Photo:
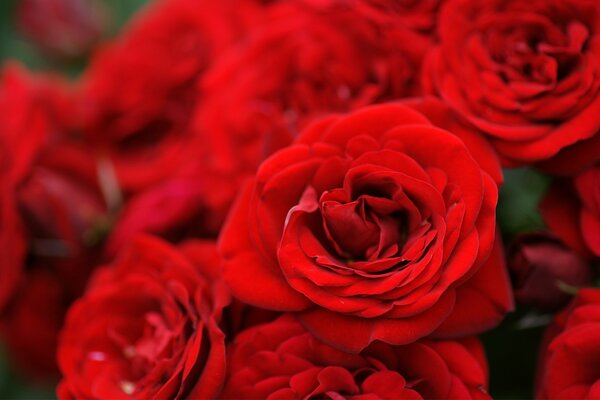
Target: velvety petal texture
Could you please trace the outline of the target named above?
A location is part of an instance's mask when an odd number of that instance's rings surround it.
[[[354,399],[489,399],[487,392],[487,365],[481,344],[473,337],[457,341],[422,340],[403,346],[395,346],[379,343],[372,344],[359,354],[345,353],[319,341],[290,315],[286,315],[271,323],[254,327],[239,334],[230,348],[228,359],[229,371],[222,397],[234,399],[302,399],[309,398]]]
[[[600,4],[594,0],[533,0],[525,3],[519,0],[448,0],[442,8],[439,17],[439,43],[427,56],[423,82],[426,90],[439,96],[466,119],[486,134],[491,142],[504,159],[507,166],[536,163],[551,172],[566,175],[582,169],[599,159],[600,106]]]
[[[446,336],[473,334],[493,327],[512,306],[510,289],[501,251],[492,251],[495,241],[495,207],[497,199],[497,184],[477,163],[463,142],[456,136],[433,125],[424,115],[405,105],[388,104],[365,108],[345,116],[329,117],[314,124],[301,133],[293,145],[275,154],[262,164],[255,179],[244,188],[220,237],[220,250],[223,256],[225,277],[234,294],[248,304],[280,311],[294,311],[311,332],[334,346],[357,352],[376,339],[395,344],[405,344],[432,333],[451,315],[460,315],[465,324],[448,323],[440,334]]]
[[[225,370],[225,350],[224,335],[218,326],[223,308],[229,301],[228,293],[219,278],[218,259],[214,244],[205,242],[186,243],[179,250],[158,239],[142,236],[133,241],[118,257],[114,263],[98,271],[85,295],[73,305],[68,314],[61,338],[58,357],[63,378],[58,388],[58,396],[62,399],[86,398],[90,399],[121,398],[213,398],[220,392]]]
[[[596,165],[578,175],[566,179],[556,180],[545,195],[540,204],[540,208],[545,221],[548,225],[567,245],[587,258],[600,256],[600,167]]]

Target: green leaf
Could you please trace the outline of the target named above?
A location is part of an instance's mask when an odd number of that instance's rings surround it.
[[[504,170],[505,182],[500,191],[497,213],[497,219],[503,233],[508,236],[513,236],[521,232],[542,229],[544,224],[538,209],[539,202],[546,191],[551,181],[550,177],[543,175],[531,168],[518,168],[520,169]]]

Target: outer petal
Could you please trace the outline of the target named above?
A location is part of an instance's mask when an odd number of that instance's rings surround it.
[[[498,234],[492,253],[488,260],[471,279],[456,289],[456,301],[453,311],[445,321],[436,329],[433,336],[439,338],[452,338],[480,333],[494,327],[501,321],[505,314],[514,308],[512,290],[505,263],[503,247]]]
[[[298,311],[307,308],[310,303],[305,297],[291,288],[281,273],[278,265],[271,265],[271,261],[259,253],[248,236],[247,219],[253,193],[255,187],[253,182],[249,182],[242,191],[223,229],[218,246],[223,259],[223,267],[224,277],[233,294],[241,300],[256,306],[275,310],[288,311]]]
[[[447,105],[439,99],[432,97],[422,97],[424,98],[410,99],[403,103],[412,107],[425,115],[434,125],[444,129],[459,137],[465,144],[475,159],[480,165],[494,180],[499,186],[503,181],[503,176],[499,157],[491,145],[485,138],[484,134],[475,127],[463,120]]]
[[[592,138],[578,142],[562,150],[552,158],[546,161],[537,164],[536,166],[547,173],[560,176],[571,176],[591,167],[600,160],[600,135],[595,135]]]
[[[539,206],[541,212],[544,220],[548,226],[563,242],[582,255],[589,256],[589,251],[585,244],[578,225],[579,219],[579,206],[578,201],[573,192],[566,187],[559,184],[556,184],[551,187],[542,200]]]
[[[387,319],[381,318],[373,319],[353,317],[335,313],[321,308],[315,308],[298,314],[298,318],[308,330],[321,340],[332,346],[348,352],[358,353],[375,340],[380,340],[384,342],[397,345],[408,344],[428,335],[449,315],[455,302],[455,293],[451,289],[443,295],[436,305],[421,314],[405,319]]]
[[[599,217],[593,214],[587,210],[583,210],[581,214],[581,226],[585,242],[596,256],[600,256],[600,221]]]
[[[421,114],[410,108],[397,103],[389,103],[389,104],[365,107],[343,118],[335,119],[327,119],[325,123],[313,126],[313,129],[308,129],[305,134],[301,134],[297,139],[297,143],[307,143],[318,140],[328,143],[336,144],[344,146],[351,138],[359,133],[367,134],[379,140],[381,140],[385,133],[391,129],[402,125],[413,124],[431,126],[431,123]],[[321,136],[317,137],[318,132]]]

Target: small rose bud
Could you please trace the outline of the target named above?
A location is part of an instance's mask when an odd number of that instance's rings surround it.
[[[567,304],[571,296],[580,287],[590,284],[593,279],[593,272],[589,263],[548,232],[522,234],[514,240],[508,252],[508,263],[513,279],[516,300],[521,303],[531,305],[543,311],[553,311]]]

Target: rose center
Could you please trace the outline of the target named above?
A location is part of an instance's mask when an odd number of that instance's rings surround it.
[[[361,196],[356,200],[346,203],[331,200],[321,202],[321,208],[325,232],[340,255],[345,258],[356,261],[372,260],[397,255],[400,251],[406,238],[407,223],[404,213],[399,209],[398,204],[388,199],[376,198],[368,196]]]
[[[584,25],[575,22],[570,24],[562,31],[555,28],[551,29],[537,21],[537,23],[525,24],[517,28],[512,26],[505,26],[493,29],[486,34],[486,44],[494,61],[497,62],[498,73],[506,81],[532,81],[542,84],[552,84],[568,76],[579,63],[581,54],[589,36],[589,31]]]

